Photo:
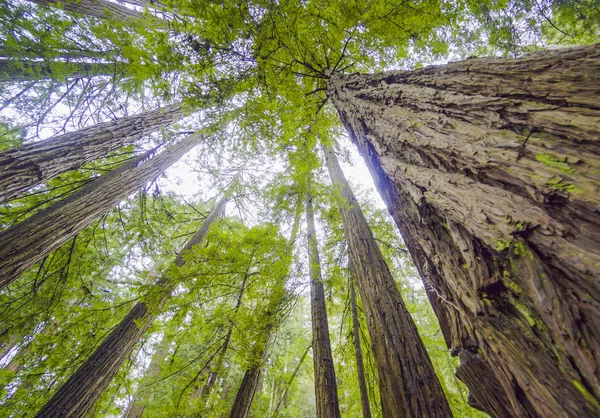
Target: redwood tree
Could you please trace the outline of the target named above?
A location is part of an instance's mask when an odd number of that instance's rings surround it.
[[[54,395],[35,417],[80,417],[86,415],[117,373],[122,364],[129,356],[156,316],[160,311],[175,289],[179,282],[177,269],[185,265],[188,258],[186,254],[203,241],[212,223],[221,216],[229,198],[231,188],[205,219],[198,230],[189,240],[170,266],[142,301],[138,302],[87,360]]]
[[[368,165],[378,189],[401,232],[425,284],[450,349],[462,359],[459,374],[471,390],[477,404],[493,416],[597,416],[600,412],[600,283],[600,219],[599,166],[600,107],[600,45],[544,51],[514,59],[478,58],[411,71],[394,71],[376,75],[333,75],[327,89],[347,130]]]
[[[106,156],[109,152],[134,142],[146,135],[170,125],[183,117],[180,105],[170,105],[129,117],[124,117],[108,122],[98,124],[79,130],[41,141],[28,143],[0,153],[0,202],[19,196],[28,189],[40,184],[60,174],[76,169],[89,162]]]
[[[55,0],[28,0],[34,3],[45,6],[53,7],[57,7],[67,11],[98,18],[120,21],[122,22],[135,19],[144,19],[143,13],[121,5],[115,2],[103,0],[91,0],[67,1],[63,2]]]
[[[340,417],[337,386],[330,341],[323,282],[321,272],[312,200],[311,184],[311,176],[309,175],[307,183],[306,204],[308,251],[308,257],[310,281],[311,319],[312,324],[314,375],[316,402],[316,418],[333,418]]]
[[[378,373],[383,417],[453,417],[450,409],[429,357],[415,325],[405,306],[395,281],[374,238],[373,234],[347,181],[344,176],[336,156],[330,147],[324,147],[327,166],[336,193],[347,242],[350,264],[358,285],[372,343],[372,350]]]
[[[135,158],[93,181],[62,200],[40,211],[23,221],[0,233],[0,289],[4,288],[23,272],[41,260],[53,250],[59,247],[87,226],[114,207],[117,203],[157,177],[202,140],[202,135],[192,134],[173,146],[169,147],[154,157],[155,149]]]

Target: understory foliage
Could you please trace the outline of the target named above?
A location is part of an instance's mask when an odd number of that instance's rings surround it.
[[[600,6],[595,0],[487,1],[250,1],[246,2],[179,0],[114,2],[142,14],[142,19],[102,18],[19,0],[0,0],[0,152],[170,104],[182,103],[184,119],[73,171],[57,176],[0,205],[0,232],[61,200],[125,162],[150,149],[175,142],[201,129],[206,138],[183,160],[80,231],[0,293],[0,416],[33,416],[90,355],[133,306],[148,293],[165,270],[176,275],[179,284],[143,338],[96,403],[90,417],[118,417],[136,402],[148,417],[194,416],[227,417],[246,370],[259,363],[263,373],[252,405],[252,417],[314,417],[308,261],[303,244],[306,232],[297,218],[297,206],[303,202],[307,172],[314,172],[313,193],[341,416],[361,416],[350,300],[351,277],[342,223],[318,144],[334,144],[346,165],[358,166],[325,93],[328,76],[335,72],[372,72],[392,68],[408,68],[475,55],[514,56],[550,45],[593,43],[600,40]],[[366,174],[351,175],[353,168],[347,170],[378,244],[417,326],[455,417],[487,416],[467,405],[467,389],[453,376],[458,360],[450,355],[411,258],[390,218],[369,189],[357,184]],[[173,272],[171,263],[233,181],[237,182],[225,216],[212,226],[207,237],[184,257],[189,263]],[[367,326],[359,299],[358,314],[369,400],[374,417],[382,416],[377,377]],[[216,374],[215,384],[207,390],[210,373]]]

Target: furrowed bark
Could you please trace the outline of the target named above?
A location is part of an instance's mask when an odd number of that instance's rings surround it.
[[[356,297],[353,277],[350,268],[350,281],[349,285],[350,289],[351,305],[353,329],[353,339],[355,351],[357,374],[359,384],[362,409],[364,418],[370,418],[372,417],[368,395],[363,358],[362,349],[360,339],[359,323]]]
[[[41,0],[28,0],[39,5],[50,7],[56,7],[71,12],[103,19],[119,21],[124,22],[129,20],[144,19],[143,13],[137,11],[120,5],[119,4],[103,0],[81,0],[77,1]]]
[[[89,358],[54,395],[35,417],[41,418],[68,417],[78,417],[85,416],[90,410],[114,377],[122,364],[129,356],[154,319],[158,314],[177,286],[179,281],[171,279],[168,269],[142,302],[137,303],[127,315],[94,352]],[[173,262],[174,267],[181,267],[185,265],[184,255],[202,242],[210,227],[220,216],[223,212],[229,197],[228,192],[218,203]]]
[[[62,200],[38,212],[29,218],[0,233],[0,290],[4,288],[25,271],[41,260],[52,251],[66,242],[84,228],[114,207],[120,201],[125,199],[139,188],[153,180],[200,142],[203,137],[198,134],[193,134],[155,156],[154,151],[150,151],[123,164],[117,168],[93,181]]]
[[[316,418],[333,418],[340,417],[339,405],[336,380],[330,341],[323,283],[321,272],[312,201],[311,182],[311,174],[307,179],[308,189],[306,196],[307,236],[311,300],[311,315],[313,342],[313,352],[314,374],[316,401]]]
[[[123,74],[123,70],[119,64],[115,63],[97,63],[54,61],[36,61],[17,59],[8,59],[0,58],[0,82],[10,82],[27,81],[47,79],[60,79],[58,80],[89,78],[96,76],[111,76]]]
[[[246,418],[249,416],[255,394],[260,382],[262,374],[262,363],[245,371],[242,382],[237,394],[229,416],[231,418]]]
[[[412,71],[397,71],[374,75],[335,75],[329,82],[329,93],[347,130],[368,165],[380,193],[401,232],[425,284],[449,348],[462,359],[458,375],[465,380],[477,404],[493,416],[583,417],[600,415],[600,202],[599,184],[600,88],[600,45],[539,52],[516,59],[473,59]]]
[[[180,105],[171,105],[165,107],[145,112],[135,116],[120,118],[116,120],[99,124],[45,140],[29,143],[0,153],[0,202],[19,196],[29,189],[63,173],[77,169],[89,162],[106,156],[112,151],[133,143],[145,135],[149,134],[180,120],[183,116]]]
[[[406,309],[395,281],[384,259],[357,201],[344,176],[336,156],[331,148],[323,147],[332,184],[338,193],[338,204],[342,217],[348,248],[350,264],[358,286],[372,343],[372,349],[378,373],[383,417],[453,417],[450,409],[427,352],[412,318]]]

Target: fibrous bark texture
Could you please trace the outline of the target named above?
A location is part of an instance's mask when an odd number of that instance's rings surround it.
[[[94,17],[101,19],[106,19],[124,22],[128,20],[139,19],[144,19],[143,13],[115,3],[104,0],[82,0],[76,1],[40,0],[28,0],[37,4],[50,7],[58,7],[64,10],[71,12]]]
[[[77,62],[55,61],[36,61],[17,59],[8,59],[0,58],[0,82],[7,82],[25,81],[45,79],[77,79],[105,75],[113,76],[121,73],[122,71],[117,63],[93,63]]]
[[[351,273],[351,279],[349,284],[350,292],[353,329],[352,333],[354,345],[357,371],[357,377],[359,382],[359,386],[361,399],[361,403],[363,414],[363,418],[371,418],[372,416],[371,412],[366,381],[365,372],[362,349],[360,339],[360,326],[359,322],[356,295],[354,287],[354,281]]]
[[[19,196],[29,189],[63,173],[77,169],[89,162],[106,156],[112,151],[133,143],[142,137],[167,126],[177,121],[183,117],[180,105],[172,105],[146,112],[134,116],[121,118],[89,127],[45,140],[25,144],[13,149],[6,150],[0,154],[0,202]]]
[[[54,395],[35,417],[39,418],[72,417],[81,417],[86,415],[117,373],[123,362],[129,357],[135,346],[139,341],[176,288],[178,281],[170,277],[168,269],[144,299],[136,304],[126,316],[86,361]],[[224,210],[228,199],[227,195],[222,198],[204,221],[199,229],[186,244],[173,262],[173,266],[180,267],[185,265],[184,255],[203,240],[213,222],[220,217]]]
[[[337,385],[329,335],[325,298],[317,243],[312,196],[310,189],[310,176],[308,180],[309,189],[306,195],[307,232],[308,244],[308,255],[310,282],[311,304],[311,315],[313,342],[314,381],[316,398],[316,418],[333,418],[340,417],[339,405],[337,393]]]
[[[52,251],[66,242],[84,228],[114,207],[118,202],[126,198],[142,186],[153,180],[195,146],[203,139],[201,135],[193,134],[153,157],[154,151],[148,152],[127,162],[83,187],[67,197],[10,228],[0,233],[0,289],[4,288],[22,273],[42,259]]]
[[[331,148],[324,147],[327,166],[333,186],[339,191],[338,202],[348,246],[348,255],[352,272],[356,279],[362,301],[372,345],[372,350],[378,373],[383,417],[388,418],[401,416],[414,418],[427,417],[452,417],[451,411],[415,324],[405,306],[395,281],[374,238],[373,234]]]
[[[247,370],[244,375],[240,388],[239,388],[229,416],[231,418],[246,418],[249,416],[254,396],[259,385],[262,373],[262,363]]]
[[[328,91],[344,124],[369,167],[379,191],[400,230],[423,279],[449,348],[462,359],[459,375],[468,384],[476,404],[493,416],[588,417],[600,415],[600,202],[599,184],[600,90],[600,45],[540,52],[517,59],[474,59],[412,71],[397,71],[374,75],[333,75]]]

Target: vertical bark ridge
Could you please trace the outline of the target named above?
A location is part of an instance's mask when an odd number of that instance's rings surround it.
[[[143,13],[127,7],[111,2],[104,0],[90,0],[68,1],[63,2],[56,0],[28,0],[39,5],[51,7],[57,7],[67,11],[84,15],[91,16],[102,19],[114,20],[124,22],[129,20],[144,19]]]
[[[452,414],[427,352],[414,323],[404,304],[394,279],[373,236],[372,232],[348,183],[344,176],[336,156],[331,148],[324,146],[324,150],[327,166],[333,186],[337,188],[339,209],[342,217],[349,253],[350,264],[358,285],[372,343],[372,350],[378,371],[383,417],[403,416],[408,417],[451,417]]]
[[[396,71],[375,75],[334,75],[328,89],[342,121],[367,164],[378,189],[401,232],[422,277],[450,349],[462,359],[459,375],[464,378],[478,404],[493,416],[594,416],[600,414],[600,307],[600,179],[599,162],[600,109],[597,98],[600,91],[600,44],[563,50],[545,51],[516,59],[473,59],[412,71]],[[482,391],[481,381],[490,389]]]
[[[154,157],[155,150],[150,151],[127,162],[83,187],[66,198],[38,212],[29,218],[0,233],[0,290],[8,285],[22,273],[73,237],[77,233],[114,207],[118,202],[124,199],[141,187],[154,179],[194,147],[203,139],[203,135],[193,134],[176,144],[169,147]]]
[[[15,148],[0,152],[0,203],[23,194],[27,190],[63,173],[77,169],[87,163],[106,156],[112,151],[133,143],[144,136],[170,125],[183,117],[180,104],[166,106],[133,116],[120,118],[113,121],[102,123],[58,136],[45,140],[25,144]]]
[[[141,302],[137,303],[117,326],[84,363],[54,395],[38,413],[36,418],[75,417],[85,416],[90,410],[117,373],[122,364],[129,356],[152,322],[155,316],[159,314],[178,284],[178,280],[171,278],[168,269]],[[205,219],[199,229],[186,244],[173,262],[174,267],[183,267],[186,263],[184,257],[193,247],[201,242],[206,235],[210,227],[223,213],[229,197],[227,192]]]
[[[309,174],[307,182],[307,190],[305,202],[306,206],[309,273],[310,277],[311,309],[311,319],[312,323],[314,375],[316,400],[316,418],[340,418],[339,404],[337,392],[337,385],[329,335],[325,298],[317,243],[311,187],[311,175]]]
[[[351,268],[350,269],[350,278],[349,283],[350,291],[352,319],[353,327],[352,331],[356,362],[357,372],[357,377],[359,382],[359,386],[361,399],[361,403],[363,414],[363,418],[371,418],[372,416],[371,412],[366,381],[362,349],[360,339],[360,334],[358,313],[354,281]]]

